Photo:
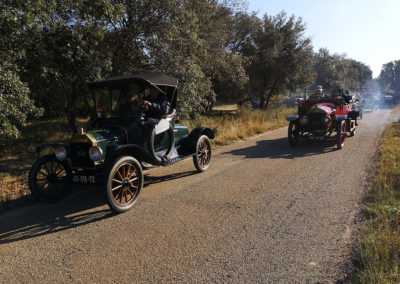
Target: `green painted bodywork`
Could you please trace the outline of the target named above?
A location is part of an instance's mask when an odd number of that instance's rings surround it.
[[[153,121],[144,121],[139,118],[135,118],[117,118],[103,119],[98,122],[98,129],[89,131],[83,134],[73,135],[69,144],[71,163],[73,168],[88,169],[92,169],[96,168],[95,163],[89,157],[88,151],[91,146],[96,146],[100,147],[103,153],[103,162],[110,150],[114,147],[122,145],[137,145],[149,154],[151,153],[150,145],[152,132],[156,123]],[[174,129],[175,145],[179,145],[183,138],[187,137],[189,133],[188,128],[183,125],[174,123],[174,118],[169,122]],[[167,131],[155,136],[154,151],[159,152],[166,151],[169,145],[169,135]],[[85,150],[88,154],[83,156]],[[80,157],[73,156],[80,154]]]

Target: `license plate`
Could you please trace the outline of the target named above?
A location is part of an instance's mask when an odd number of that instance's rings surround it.
[[[95,183],[96,181],[95,182],[95,178],[94,176],[78,175],[73,175],[73,182],[80,183]]]

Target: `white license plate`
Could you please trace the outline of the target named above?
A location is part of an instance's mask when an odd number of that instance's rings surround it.
[[[73,182],[80,183],[95,183],[96,181],[95,182],[95,177],[93,176],[77,175],[73,175]]]

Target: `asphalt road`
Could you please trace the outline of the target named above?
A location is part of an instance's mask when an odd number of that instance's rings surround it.
[[[99,188],[85,188],[52,205],[37,204],[0,215],[0,283],[25,282],[139,283],[150,282],[169,282],[288,283],[329,283],[344,280],[348,272],[356,218],[369,173],[373,170],[380,137],[385,124],[389,119],[389,110],[364,115],[354,137],[346,139],[344,149],[338,151],[332,142],[302,140],[296,148],[289,147],[286,139],[287,127],[215,150],[209,171],[197,175],[190,159],[166,168],[154,169],[146,172],[146,184],[138,202],[133,209],[123,214],[115,215],[108,209]]]

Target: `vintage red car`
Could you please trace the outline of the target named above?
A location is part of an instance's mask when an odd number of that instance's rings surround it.
[[[343,92],[338,96],[324,96],[318,99],[311,99],[299,101],[297,115],[290,115],[285,118],[289,121],[288,134],[288,141],[291,146],[295,146],[301,137],[303,137],[318,140],[324,140],[330,138],[333,132],[337,134],[334,137],[336,140],[337,149],[342,149],[348,132],[350,136],[354,136],[356,129],[359,112],[353,99],[352,96],[346,96]]]

